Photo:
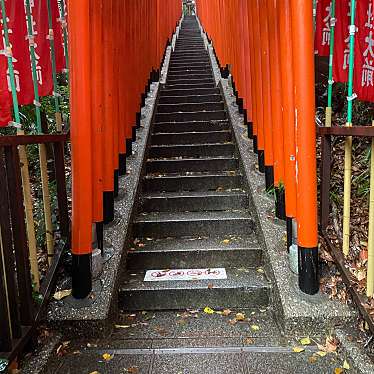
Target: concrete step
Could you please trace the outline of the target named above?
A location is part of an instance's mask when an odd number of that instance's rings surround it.
[[[191,49],[185,50],[187,49],[182,50],[181,48],[178,52],[173,52],[171,55],[171,59],[180,59],[187,58],[202,57],[209,58],[209,56],[208,52],[204,49],[199,49],[195,48],[197,49]]]
[[[187,112],[218,111],[224,111],[224,104],[221,100],[221,102],[214,102],[192,103],[188,103],[166,104],[158,104],[157,109],[157,113],[168,113]]]
[[[197,268],[220,267],[234,267],[257,268],[261,266],[263,254],[255,235],[245,237],[233,236],[225,236],[210,238],[193,237],[161,239],[145,238],[137,238],[136,243],[128,253],[126,265],[128,270],[159,269]]]
[[[184,73],[181,72],[168,74],[168,80],[172,81],[180,79],[183,80],[189,79],[194,80],[200,79],[199,80],[209,79],[213,79],[213,76],[211,72],[208,73],[203,71],[201,74],[192,72]]]
[[[249,213],[245,211],[208,211],[204,212],[165,212],[143,213],[138,216],[134,222],[134,236],[139,237],[166,238],[169,237],[195,236],[226,235],[233,234],[247,235],[252,233],[254,229],[254,223]]]
[[[186,69],[191,68],[189,69],[195,68],[201,70],[199,69],[211,68],[210,61],[209,63],[199,62],[192,62],[188,63],[184,62],[172,62],[169,67],[169,69]]]
[[[168,85],[188,84],[189,85],[204,84],[208,84],[212,83],[215,84],[215,82],[212,75],[210,77],[202,79],[198,79],[190,78],[192,79],[186,78],[172,78],[168,77],[166,83]]]
[[[153,160],[147,161],[146,166],[146,173],[170,173],[193,172],[216,171],[234,171],[238,169],[239,165],[238,159],[233,158],[229,157],[214,157],[210,158],[199,158],[179,159],[157,160]]]
[[[217,103],[222,101],[222,96],[219,94],[213,94],[211,95],[202,95],[180,96],[161,96],[159,99],[159,105],[162,104],[175,104],[196,103]]]
[[[167,212],[188,211],[192,212],[199,211],[211,211],[240,210],[248,208],[248,196],[244,191],[240,190],[230,191],[218,191],[196,192],[161,192],[146,194],[142,196],[141,203],[142,201],[141,208],[143,212]]]
[[[198,73],[205,72],[209,72],[210,74],[212,73],[212,69],[210,65],[206,65],[202,66],[181,66],[169,67],[168,74],[172,74],[186,72],[200,72]]]
[[[165,96],[180,96],[178,97],[184,96],[205,95],[220,95],[220,91],[218,87],[210,88],[199,88],[183,87],[178,89],[164,88],[160,91],[160,98],[164,97]]]
[[[227,120],[220,120],[214,121],[200,121],[178,122],[159,122],[154,125],[153,129],[153,133],[161,133],[159,132],[165,133],[169,132],[173,133],[180,132],[197,132],[225,130],[229,129],[229,124]]]
[[[172,55],[170,59],[170,64],[179,63],[180,61],[180,63],[184,62],[185,63],[189,63],[198,62],[205,63],[209,64],[210,62],[209,56],[206,54],[202,54],[197,56],[196,55],[192,55],[188,56],[187,55],[181,56],[174,56]]]
[[[185,112],[163,113],[156,113],[155,118],[155,122],[185,122],[190,121],[213,120],[224,120],[227,118],[227,114],[225,110],[216,110],[214,111],[209,111],[189,112]]]
[[[223,144],[217,143],[211,143],[209,144],[194,144],[158,145],[154,145],[150,147],[149,158],[155,159],[160,158],[188,158],[195,157],[193,158],[202,157],[220,157],[218,156],[233,157],[235,154],[235,147],[233,143],[227,143]]]
[[[217,130],[219,131],[199,132],[195,132],[173,133],[157,133],[152,135],[151,142],[152,145],[165,145],[196,144],[224,143],[231,142],[232,136],[231,130]]]
[[[166,83],[165,87],[166,89],[175,90],[180,89],[182,90],[187,89],[191,89],[202,88],[200,89],[207,88],[216,88],[215,82],[212,79],[212,83],[207,83],[187,84],[170,84]]]
[[[225,172],[221,171],[215,172],[201,172],[189,173],[184,175],[180,173],[168,174],[154,174],[146,175],[143,181],[143,192],[160,191],[205,191],[221,189],[221,190],[237,188],[242,185],[242,176],[236,171],[229,171]]]
[[[226,269],[227,273],[227,279],[211,281],[207,280],[191,281],[175,281],[143,282],[144,272],[134,273],[128,273],[126,278],[119,292],[119,301],[120,307],[126,310],[172,310],[202,308],[208,306],[214,309],[225,307],[228,308],[242,308],[263,307],[268,306],[270,295],[270,284],[264,276],[254,270],[250,269],[246,272],[236,269]]]

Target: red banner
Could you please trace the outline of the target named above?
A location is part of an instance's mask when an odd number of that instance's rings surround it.
[[[335,16],[336,22],[335,27],[334,48],[333,71],[334,82],[348,82],[349,58],[349,35],[350,13],[350,8],[351,0],[340,0],[335,2]]]
[[[355,52],[354,90],[360,100],[374,102],[374,23],[374,0],[360,0],[357,3],[356,23],[358,30],[356,35]]]
[[[331,7],[332,3],[331,0],[318,0],[316,11],[316,20],[315,43],[315,53],[321,56],[329,56],[330,52],[330,35]]]
[[[7,75],[7,58],[5,54],[1,54],[0,57],[0,127],[7,126],[10,121],[12,120],[11,115],[11,99],[10,94],[8,90]],[[5,49],[3,43],[3,38],[0,38],[0,50],[4,51]]]
[[[65,63],[64,46],[63,39],[62,24],[60,20],[60,10],[58,0],[51,0],[52,22],[53,26],[54,38],[55,51],[56,65],[56,72],[62,72],[65,68]],[[66,14],[65,17],[66,19]]]

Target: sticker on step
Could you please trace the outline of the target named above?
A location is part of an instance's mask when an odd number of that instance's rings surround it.
[[[227,279],[227,276],[225,268],[205,268],[203,269],[179,269],[157,270],[147,270],[144,279],[145,282],[164,281],[178,281],[201,280],[212,280]]]

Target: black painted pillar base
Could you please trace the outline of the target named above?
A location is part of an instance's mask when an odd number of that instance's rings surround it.
[[[100,250],[102,256],[103,255],[104,247],[104,243],[103,226],[104,228],[103,222],[97,222],[96,225],[96,234],[97,246]]]
[[[147,94],[143,93],[141,95],[141,104],[140,106],[141,108],[145,106],[145,101],[146,95]],[[146,87],[145,88],[145,92],[148,92],[149,90],[149,81],[148,79],[148,83]],[[139,122],[139,127],[140,125],[140,120]]]
[[[132,155],[132,139],[126,139],[126,157],[128,157]]]
[[[251,122],[247,122],[247,126],[248,136],[249,139],[254,139],[253,130],[253,123]]]
[[[112,191],[104,191],[103,196],[103,220],[104,224],[108,224],[114,220],[114,192]]]
[[[133,126],[132,129],[132,141],[135,142],[136,140],[136,127]]]
[[[119,193],[119,171],[120,170],[116,169],[114,171],[114,190],[113,192],[114,198],[117,198]]]
[[[92,277],[91,254],[81,254],[83,255],[72,254],[72,296],[77,299],[83,299],[88,297],[92,290]]]
[[[293,243],[292,244],[293,238],[293,221],[292,217],[287,217],[286,220],[287,238],[287,252],[289,252],[289,249]]]
[[[319,270],[318,251],[318,247],[308,248],[298,246],[298,260],[299,282],[299,287],[301,291],[309,295],[313,295],[319,292]]]
[[[266,172],[265,171],[264,153],[264,150],[258,150],[257,154],[258,156],[258,163],[259,171],[262,173]]]
[[[155,79],[154,82],[158,82],[160,79],[160,71],[158,68],[155,72],[154,79]]]
[[[273,166],[265,166],[265,178],[266,190],[268,190],[274,187],[274,171]]]
[[[276,217],[282,220],[286,220],[285,201],[285,191],[283,187],[282,188],[276,187],[275,190],[276,201],[275,202],[275,209]]]
[[[136,114],[136,128],[140,128],[141,120],[141,114],[142,113],[138,112]],[[135,138],[134,142],[136,140],[136,136]]]
[[[243,107],[244,103],[243,102],[243,98],[239,97],[238,97],[236,101],[237,101],[238,109],[239,109],[239,113],[241,114],[245,113],[243,111]]]
[[[119,175],[121,176],[126,175],[126,154],[119,154]]]
[[[258,154],[258,144],[257,135],[253,135],[253,150],[255,154]]]

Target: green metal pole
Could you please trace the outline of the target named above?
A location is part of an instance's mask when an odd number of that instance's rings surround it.
[[[34,100],[36,119],[37,132],[40,134],[42,133],[41,123],[40,104],[40,100],[38,88],[38,82],[36,66],[37,65],[36,60],[35,48],[34,37],[34,32],[32,22],[30,3],[30,0],[26,0],[26,7],[27,25],[29,45],[31,60],[31,64],[32,76],[34,92]]]
[[[17,94],[15,79],[13,63],[12,56],[12,52],[9,40],[9,32],[7,22],[7,18],[6,13],[5,4],[4,0],[0,0],[1,1],[2,21],[4,33],[5,49],[5,53],[7,58],[11,89],[13,104],[14,115],[16,124],[21,129],[21,125],[19,109]]]
[[[347,123],[352,124],[352,115],[353,99],[355,98],[353,94],[353,85],[354,63],[354,55],[355,37],[356,29],[355,22],[356,4],[356,0],[351,0],[351,24],[349,29],[350,37],[350,43],[349,64],[348,87],[348,100],[347,119]]]
[[[64,0],[59,0],[61,13],[60,14],[60,20],[63,30],[64,48],[66,64],[66,69],[67,79],[69,83],[69,63],[68,44],[67,25],[65,15],[65,5]]]
[[[332,99],[333,77],[333,68],[334,50],[335,28],[336,19],[335,18],[335,0],[332,0],[331,4],[331,8],[330,31],[330,44],[329,65],[328,88],[328,104],[326,108],[325,125],[329,127],[331,126],[332,118]]]
[[[343,218],[343,252],[344,256],[348,256],[350,247],[350,212],[351,186],[352,164],[352,137],[350,136],[345,138],[344,178],[344,195]],[[351,0],[351,20],[349,28],[350,40],[349,66],[348,83],[348,95],[347,99],[348,103],[347,114],[347,121],[346,126],[348,127],[352,126],[352,113],[353,101],[356,96],[353,92],[354,55],[354,49],[356,28],[355,23],[356,0]]]
[[[54,38],[52,18],[51,4],[51,0],[46,0],[47,2],[48,16],[49,32],[48,36],[50,43],[51,60],[54,91],[53,93],[54,99],[55,108],[55,112],[57,131],[61,132],[62,128],[61,111],[60,113],[59,97],[57,80],[56,65],[55,49]]]

